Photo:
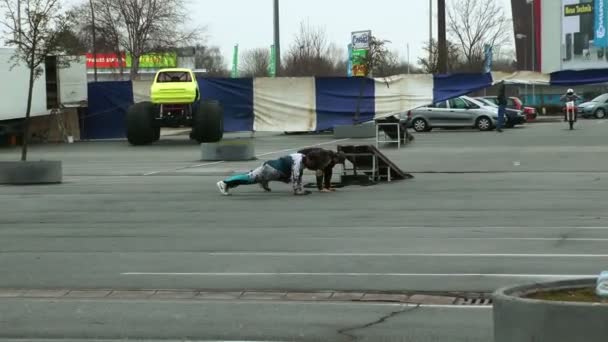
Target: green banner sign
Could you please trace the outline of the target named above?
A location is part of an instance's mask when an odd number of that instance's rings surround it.
[[[276,77],[276,50],[274,45],[271,45],[270,56],[270,60],[268,69],[268,73],[269,77]]]
[[[367,70],[366,63],[368,54],[368,50],[359,49],[357,50],[353,50],[351,58],[352,60],[352,75],[361,77],[363,76],[367,76]]]
[[[177,67],[177,53],[159,53],[157,54],[148,54],[142,55],[139,59],[139,67],[145,69],[147,68],[152,69],[169,68],[173,68]],[[126,64],[127,68],[132,67],[132,57],[129,53],[126,56]]]
[[[238,62],[239,52],[239,48],[238,44],[234,46],[233,57],[232,65],[231,76],[233,78],[237,78],[239,77]]]

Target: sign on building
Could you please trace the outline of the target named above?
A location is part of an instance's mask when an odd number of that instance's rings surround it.
[[[353,51],[350,51],[350,63],[348,63],[352,65],[352,76],[363,77],[368,75],[367,65],[367,58],[371,47],[372,39],[372,33],[369,29],[364,31],[356,31],[351,33],[351,42],[350,47]]]

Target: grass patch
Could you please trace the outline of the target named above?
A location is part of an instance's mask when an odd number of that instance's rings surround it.
[[[565,290],[551,291],[547,291],[537,292],[526,296],[526,298],[542,300],[553,301],[578,302],[587,303],[604,303],[608,304],[608,298],[602,298],[596,295],[595,288],[583,288],[581,289]]]

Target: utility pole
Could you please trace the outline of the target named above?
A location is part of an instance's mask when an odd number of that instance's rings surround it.
[[[275,51],[276,73],[277,78],[281,72],[281,60],[280,37],[280,13],[279,0],[274,0],[274,43]]]
[[[429,0],[429,66],[432,65],[433,61],[433,1],[435,0]]]
[[[438,0],[438,64],[439,74],[447,74],[447,48],[446,25],[446,9],[445,0]]]
[[[22,30],[21,19],[21,0],[18,0],[17,3],[17,22],[18,20],[16,27],[17,25],[17,37],[13,37],[17,39],[17,42],[21,43],[22,39],[22,33],[21,28]]]
[[[535,72],[536,70],[536,33],[535,14],[534,9],[535,3],[534,5],[534,0],[527,0],[531,7],[531,18],[532,26],[531,39],[532,67],[532,71]],[[535,96],[536,96],[535,85],[533,82],[532,87],[532,104],[534,105],[536,101]]]
[[[94,77],[94,81],[97,82],[98,80],[97,56],[97,52],[96,31],[95,13],[94,9],[93,0],[89,0],[90,7],[91,11],[92,27],[92,39],[93,55]]]

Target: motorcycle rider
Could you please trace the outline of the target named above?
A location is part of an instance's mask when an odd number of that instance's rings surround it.
[[[565,95],[561,96],[560,101],[562,101],[567,105],[568,102],[576,102],[577,100],[581,100],[582,98],[575,93],[573,89],[568,89]],[[565,107],[566,109],[564,112],[564,121],[568,121],[567,112],[567,107]]]

